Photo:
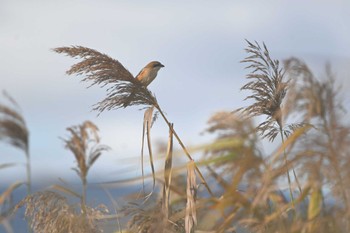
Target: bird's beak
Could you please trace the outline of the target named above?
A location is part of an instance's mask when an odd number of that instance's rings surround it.
[[[161,67],[166,67],[162,64],[160,64]]]

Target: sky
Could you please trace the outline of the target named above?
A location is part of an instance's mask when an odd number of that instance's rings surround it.
[[[161,1],[73,0],[49,1],[29,0],[0,0],[0,89],[8,92],[20,105],[30,131],[30,151],[34,180],[63,178],[68,179],[75,175],[71,168],[75,166],[73,154],[63,148],[62,138],[68,138],[66,128],[90,119],[99,127],[102,143],[111,146],[111,151],[100,158],[90,172],[89,176],[101,181],[115,180],[140,174],[139,156],[140,152],[143,112],[136,107],[105,112],[98,116],[91,106],[104,98],[106,90],[96,87],[87,88],[89,83],[81,83],[80,78],[64,74],[77,60],[53,52],[52,48],[64,46],[79,45],[95,49],[116,59],[135,75],[150,61],[157,60],[165,65],[149,88],[156,96],[160,105],[186,145],[192,146],[207,142],[209,137],[201,134],[206,127],[206,122],[213,113],[223,110],[231,111],[248,104],[242,100],[250,93],[241,92],[240,88],[246,81],[244,77],[247,72],[239,61],[245,57],[246,39],[266,43],[273,58],[284,59],[294,56],[303,59],[317,75],[321,76],[326,62],[330,61],[345,93],[350,87],[350,82],[346,77],[349,72],[350,56],[350,1],[300,1],[237,1]],[[0,143],[1,163],[10,162],[24,163],[24,155],[17,150]],[[11,182],[25,177],[25,166],[0,170],[2,180]],[[152,130],[153,143],[166,140],[168,135],[166,124],[159,118]]]

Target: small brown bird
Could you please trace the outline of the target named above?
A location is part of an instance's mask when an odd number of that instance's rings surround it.
[[[156,77],[158,72],[164,65],[157,61],[153,61],[149,63],[139,72],[139,73],[136,77],[137,80],[141,82],[141,84],[147,87]]]
[[[158,61],[153,61],[149,63],[139,72],[139,73],[135,78],[144,86],[146,87],[155,79],[157,75],[159,70],[165,66]],[[128,106],[135,95],[135,93],[131,93],[128,98],[126,102],[124,104],[124,108]]]

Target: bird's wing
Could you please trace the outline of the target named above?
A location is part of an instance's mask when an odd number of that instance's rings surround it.
[[[141,81],[141,77],[143,77],[145,72],[145,69],[144,68],[137,74],[136,79],[139,81]]]

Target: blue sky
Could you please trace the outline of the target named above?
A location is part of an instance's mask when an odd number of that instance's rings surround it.
[[[67,76],[65,72],[76,60],[54,53],[50,49],[61,46],[80,45],[96,49],[117,59],[135,75],[151,60],[159,60],[165,65],[154,82],[149,87],[155,93],[160,104],[187,146],[205,142],[209,138],[200,135],[210,115],[219,110],[232,110],[245,105],[243,100],[248,93],[238,91],[245,82],[243,65],[238,62],[244,58],[245,39],[266,43],[273,57],[280,59],[296,56],[306,61],[317,74],[322,74],[322,68],[327,61],[331,62],[337,75],[344,82],[343,91],[350,89],[348,78],[350,59],[350,26],[350,1],[172,1],[114,1],[70,0],[52,1],[2,0],[0,4],[0,88],[10,93],[20,105],[30,130],[31,152],[34,179],[63,177],[68,179],[73,173],[70,168],[75,166],[73,156],[63,148],[63,142],[58,138],[67,136],[66,128],[89,119],[99,126],[103,143],[112,147],[112,151],[101,158],[90,172],[100,180],[118,179],[122,173],[119,169],[127,164],[128,175],[140,175],[139,159],[143,112],[135,108],[106,112],[97,117],[97,113],[91,111],[91,106],[103,98],[106,91],[96,87],[85,89],[89,84],[79,82],[79,78]],[[24,162],[24,157],[20,152],[0,144],[2,162]],[[20,180],[26,174],[23,167],[1,170],[3,180]],[[167,138],[167,127],[160,119],[153,128],[153,142]]]

